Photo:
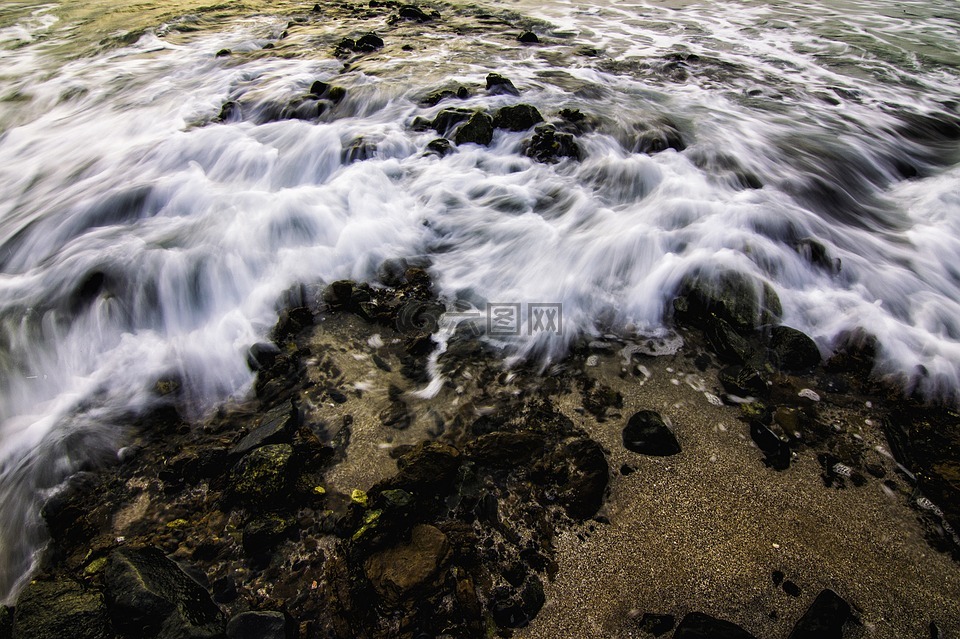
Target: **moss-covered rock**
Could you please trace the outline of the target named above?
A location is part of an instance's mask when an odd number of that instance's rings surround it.
[[[456,145],[471,143],[483,145],[489,145],[492,140],[494,131],[493,118],[484,112],[476,111],[470,118],[457,132],[455,138]]]
[[[806,370],[817,366],[822,359],[817,345],[810,337],[798,330],[787,326],[777,326],[771,330],[771,348],[773,353],[774,361],[780,369],[790,371]]]
[[[272,504],[277,504],[286,494],[290,472],[290,464],[294,449],[288,444],[274,444],[263,446],[252,451],[244,457],[235,465],[230,474],[230,495],[236,500],[246,505],[267,508]]]
[[[103,597],[98,593],[85,590],[79,583],[63,578],[52,581],[34,580],[26,587],[18,599],[12,626],[13,635],[19,639],[46,639],[66,637],[78,639],[107,639],[111,634]]]
[[[765,325],[776,323],[782,315],[781,303],[775,291],[764,281],[734,270],[724,270],[715,275],[697,274],[686,278],[681,285],[678,297],[674,301],[675,317],[679,322],[703,327],[709,325],[714,317],[720,318],[742,333],[750,333]]]
[[[499,128],[514,131],[524,131],[529,129],[539,123],[543,122],[543,118],[539,111],[531,105],[525,104],[519,104],[500,108],[494,116],[493,124],[495,128]]]

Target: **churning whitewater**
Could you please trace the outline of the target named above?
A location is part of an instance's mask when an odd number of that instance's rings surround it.
[[[136,30],[88,36],[103,16],[76,16],[57,4],[7,3],[0,10],[0,499],[0,592],[10,595],[26,575],[43,540],[38,504],[67,476],[124,446],[124,426],[154,403],[157,380],[179,379],[186,409],[197,415],[249,386],[246,352],[276,322],[277,300],[291,285],[349,278],[374,282],[384,260],[403,258],[426,264],[447,303],[482,308],[487,302],[562,304],[563,333],[515,337],[511,353],[556,363],[579,338],[613,333],[625,339],[666,333],[676,289],[688,273],[734,269],[769,282],[782,301],[784,322],[813,336],[826,355],[842,336],[861,331],[879,339],[878,372],[901,379],[932,397],[955,398],[960,376],[960,128],[957,117],[960,10],[954,2],[819,3],[811,13],[804,2],[679,4],[675,7],[597,2],[511,5],[537,21],[543,45],[505,47],[489,34],[431,38],[404,56],[395,48],[347,65],[331,53],[346,27],[332,23],[282,40],[301,49],[297,55],[272,55],[262,47],[278,41],[288,18],[266,12],[212,22],[190,10]],[[520,152],[526,133],[498,130],[489,146],[466,144],[444,158],[423,151],[436,134],[413,125],[451,105],[422,106],[423,95],[452,83],[471,87],[471,96],[455,106],[491,109],[523,101],[552,117],[562,109],[580,109],[595,126],[579,138],[583,159],[540,164]],[[280,117],[320,79],[345,87],[347,96],[315,118]],[[644,127],[673,132],[683,143],[657,153],[640,153],[635,141]],[[482,86],[490,71],[509,76],[521,94],[488,96]]]

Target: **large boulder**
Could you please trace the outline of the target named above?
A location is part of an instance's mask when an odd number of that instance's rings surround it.
[[[809,369],[819,365],[822,357],[816,344],[810,337],[798,330],[787,326],[777,326],[772,329],[770,343],[773,354],[774,360],[780,369],[790,371],[797,371]]]
[[[558,131],[552,124],[542,124],[536,127],[533,137],[526,143],[524,151],[527,156],[543,163],[555,163],[566,157],[577,159],[581,158],[582,152],[573,135],[569,133]]]
[[[519,104],[511,106],[504,107],[495,112],[493,123],[494,127],[514,131],[524,131],[529,129],[539,123],[543,122],[543,118],[539,111],[533,106],[526,104]]]
[[[493,122],[493,118],[489,115],[480,111],[476,111],[470,118],[456,133],[454,141],[459,145],[470,143],[485,145],[489,145],[493,138],[494,129]]]
[[[450,556],[451,551],[449,542],[445,534],[434,526],[421,524],[414,527],[411,532],[410,540],[377,553],[368,558],[364,564],[365,574],[375,590],[385,603],[394,606],[407,597],[431,588]]]
[[[222,636],[224,624],[223,614],[206,589],[185,572],[157,548],[151,547],[136,548],[123,547],[114,551],[108,559],[105,571],[105,591],[107,606],[114,630],[123,636],[132,639],[214,639]]]
[[[725,270],[712,277],[702,274],[687,277],[681,285],[678,297],[674,301],[675,317],[682,323],[703,327],[708,326],[715,317],[728,323],[735,329],[744,334],[752,332],[764,325],[775,323],[782,315],[782,309],[778,295],[768,283],[737,271]]]
[[[32,581],[20,595],[16,607],[13,622],[13,635],[19,639],[47,639],[56,638],[87,639],[107,639],[111,634],[103,598],[99,593],[86,591],[80,584],[68,579],[58,579],[53,581]]]
[[[673,431],[665,422],[658,412],[650,410],[641,410],[631,416],[622,433],[623,444],[629,451],[652,456],[671,456],[681,452],[681,447],[677,438]]]

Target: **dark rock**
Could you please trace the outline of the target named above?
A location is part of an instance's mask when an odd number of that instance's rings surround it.
[[[13,610],[6,606],[0,606],[0,639],[12,639],[13,623]]]
[[[540,579],[535,574],[530,574],[521,590],[517,593],[505,593],[495,598],[491,606],[491,614],[496,624],[502,628],[521,628],[527,626],[539,612],[545,602],[545,597]]]
[[[653,154],[669,149],[680,151],[685,150],[685,144],[679,130],[673,123],[664,120],[659,122],[638,125],[640,131],[633,145],[634,152]]]
[[[712,277],[697,275],[686,278],[681,286],[679,297],[674,300],[675,317],[682,323],[703,327],[712,323],[714,317],[724,320],[741,333],[749,333],[764,325],[774,323],[782,314],[782,308],[778,297],[769,284],[736,271],[726,270]]]
[[[234,101],[227,101],[222,106],[219,114],[216,119],[217,122],[230,122],[239,119],[240,115],[240,106],[238,102]]]
[[[640,410],[632,416],[623,430],[622,437],[624,446],[630,451],[653,456],[668,456],[677,454],[681,452],[681,447],[674,433],[657,412],[650,410]]]
[[[517,38],[518,41],[525,44],[533,44],[541,42],[538,37],[535,33],[529,31],[525,31],[520,34]]]
[[[381,411],[379,415],[381,421],[383,425],[396,430],[403,430],[409,427],[413,418],[406,404],[401,401],[392,401],[389,406]]]
[[[753,350],[748,340],[741,335],[727,322],[717,317],[713,317],[704,328],[704,335],[716,355],[725,363],[740,364],[750,361]]]
[[[468,109],[456,108],[442,109],[433,120],[431,126],[440,134],[445,135],[451,131],[455,126],[470,119],[474,115],[474,111]]]
[[[212,583],[211,588],[213,599],[216,603],[225,604],[235,601],[238,595],[236,583],[232,577],[225,576],[218,579]]]
[[[827,369],[833,371],[845,371],[864,376],[869,375],[873,370],[879,350],[879,343],[876,337],[867,333],[861,329],[840,333],[834,344],[834,354],[827,363]]]
[[[792,597],[799,597],[801,594],[801,590],[799,586],[790,580],[783,581],[782,587],[783,591],[788,595]]]
[[[805,613],[798,621],[787,639],[842,639],[844,625],[850,616],[851,610],[850,605],[832,590],[824,589],[817,597]]]
[[[366,160],[374,157],[378,148],[375,143],[371,143],[361,136],[350,141],[341,153],[341,160],[343,164],[349,164],[358,161]]]
[[[466,455],[473,461],[479,464],[491,466],[507,467],[515,465],[529,459],[537,451],[543,448],[544,443],[542,437],[532,433],[498,431],[482,435],[468,444],[465,450]]]
[[[359,52],[370,52],[381,48],[385,45],[383,39],[371,32],[364,35],[356,41],[354,49]]]
[[[784,470],[789,466],[791,454],[789,444],[769,427],[757,421],[751,421],[750,428],[751,438],[766,456],[767,463],[776,470]]]
[[[215,57],[226,57],[231,55],[231,50],[227,49],[222,49],[217,52]]]
[[[424,97],[419,103],[423,106],[434,106],[444,100],[455,98],[464,99],[469,98],[469,91],[463,86],[458,86],[455,90],[451,89],[443,89],[431,92]]]
[[[227,639],[296,639],[298,632],[295,622],[288,616],[281,612],[275,611],[247,611],[239,614],[230,619],[226,627],[226,633]]]
[[[235,499],[252,507],[271,508],[286,496],[290,466],[290,460],[294,449],[288,444],[272,444],[256,448],[240,460],[230,472],[230,495]]]
[[[804,257],[808,262],[826,271],[834,274],[840,272],[841,264],[839,257],[835,259],[831,258],[825,246],[818,240],[811,238],[802,238],[795,243],[794,248],[800,256]]]
[[[419,524],[412,529],[409,541],[379,552],[369,557],[364,564],[364,573],[377,593],[387,605],[395,606],[405,598],[418,592],[430,590],[450,556],[450,544],[445,534],[434,526]]]
[[[758,370],[749,366],[732,365],[721,369],[718,374],[718,378],[724,388],[728,393],[742,397],[754,396],[759,397],[764,397],[769,394],[769,387],[766,381]]]
[[[785,578],[785,574],[780,570],[775,570],[771,575],[774,585],[778,587],[782,584]]]
[[[404,5],[399,10],[399,15],[402,19],[413,20],[420,22],[424,22],[431,21],[433,18],[414,5]]]
[[[544,124],[537,127],[532,138],[525,146],[524,152],[527,156],[544,163],[558,162],[561,158],[568,157],[579,159],[583,155],[572,134],[557,131],[552,125]]]
[[[263,415],[259,425],[252,430],[231,449],[229,454],[235,458],[245,455],[250,451],[263,445],[280,443],[289,439],[293,431],[299,424],[299,412],[290,405],[281,405],[270,410]]]
[[[276,362],[277,358],[281,353],[280,349],[273,342],[259,342],[254,344],[248,349],[247,356],[247,363],[249,368],[253,371],[258,371],[264,368],[270,368]]]
[[[295,521],[288,518],[271,515],[254,518],[244,527],[242,535],[242,544],[245,552],[251,556],[257,556],[269,553],[276,546],[288,536],[295,526]]]
[[[35,580],[29,583],[20,595],[13,615],[12,632],[17,639],[46,639],[66,637],[81,639],[106,639],[113,635],[109,631],[109,624],[103,598],[99,593],[88,591],[72,580],[58,579],[54,581]],[[7,618],[5,623],[9,624],[9,611],[5,610]]]
[[[664,615],[660,614],[644,613],[640,619],[637,627],[642,631],[658,637],[668,632],[674,628],[676,624],[676,618],[672,615]]]
[[[484,145],[489,145],[492,140],[494,131],[493,122],[493,118],[484,112],[476,111],[470,118],[457,132],[454,139],[457,145],[469,143]]]
[[[435,485],[438,489],[443,488],[442,484],[454,476],[461,463],[461,454],[456,448],[439,442],[423,442],[399,458],[397,462],[399,473],[394,480],[401,485],[413,487]]]
[[[495,73],[489,73],[486,78],[486,88],[489,93],[495,95],[505,94],[512,95],[519,95],[519,91],[509,79]]]
[[[775,326],[771,332],[771,345],[775,363],[783,370],[793,371],[810,369],[818,365],[821,360],[820,352],[815,342],[809,337],[800,331],[786,326]]]
[[[105,571],[105,595],[114,630],[131,639],[178,639],[182,637],[201,639],[222,637],[224,617],[206,590],[158,549],[151,547],[139,548],[123,547],[114,551],[108,559]]]
[[[453,149],[450,141],[444,138],[437,138],[428,143],[426,147],[426,153],[430,154],[434,154],[440,157],[444,157],[452,152]]]
[[[99,488],[99,483],[95,474],[90,472],[80,472],[71,476],[64,486],[47,499],[41,509],[41,514],[50,534],[54,539],[64,541],[81,538],[91,533],[90,525],[86,517],[90,507],[89,500]]]
[[[331,85],[325,82],[320,81],[316,81],[311,85],[310,94],[318,98],[329,100],[335,104],[341,103],[346,94],[346,90],[342,87]]]
[[[730,622],[712,617],[702,613],[694,612],[688,614],[682,619],[673,636],[674,639],[756,639],[754,636],[739,626]]]
[[[572,518],[583,520],[594,516],[603,504],[604,496],[609,480],[609,467],[602,449],[595,441],[584,438],[577,438],[567,442],[562,446],[555,457],[556,463],[562,470],[554,473],[558,476],[557,500]]]
[[[506,129],[512,131],[524,131],[529,129],[541,122],[543,122],[543,118],[538,110],[533,106],[526,104],[519,104],[517,105],[504,107],[498,110],[494,116],[493,125],[496,128]]]
[[[324,302],[334,309],[347,308],[354,302],[355,294],[357,292],[356,285],[353,281],[347,280],[341,280],[333,282],[324,289],[323,296]]]

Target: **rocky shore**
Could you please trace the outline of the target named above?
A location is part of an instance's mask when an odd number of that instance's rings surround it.
[[[781,304],[770,285],[735,271],[693,273],[678,288],[669,319],[677,332],[671,338],[641,339],[617,334],[580,342],[566,360],[543,370],[531,365],[504,366],[504,354],[484,338],[484,320],[443,328],[449,301],[438,299],[425,262],[400,259],[383,264],[377,282],[306,283],[283,294],[271,340],[252,346],[247,361],[258,377],[249,397],[228,403],[198,423],[182,419],[180,379],[158,380],[156,410],[136,418],[135,434],[113,463],[76,474],[42,510],[51,538],[34,579],[0,615],[0,639],[300,638],[421,637],[841,637],[946,637],[960,632],[960,539],[960,417],[952,407],[929,405],[892,381],[871,376],[877,344],[869,334],[851,334],[825,359],[812,339],[781,322]],[[469,144],[488,144],[497,129],[527,133],[520,153],[539,162],[575,162],[584,154],[577,137],[601,125],[576,108],[549,114],[526,102],[490,110],[457,106],[466,95],[523,95],[510,79],[491,69],[484,87],[424,87],[423,108],[449,105],[408,125],[438,135],[422,152],[443,155]],[[378,33],[352,33],[329,45],[349,68],[385,46],[414,47],[410,35],[428,23],[445,32],[504,29],[503,18],[471,9],[446,22],[432,9],[374,0],[367,5],[318,6],[294,19],[278,41],[253,55],[283,55],[315,19],[386,19],[397,39],[387,45]],[[335,118],[350,110],[350,89],[319,79],[301,95],[278,105],[239,95],[204,123]],[[684,148],[683,134],[673,122],[659,119],[635,130],[624,144],[637,154]],[[814,239],[797,237],[794,248],[819,269],[840,267]],[[376,153],[376,141],[359,138],[344,144],[343,162],[363,161]],[[517,46],[538,46],[534,23],[509,22]],[[754,175],[732,166],[729,178],[745,189],[761,186]]]

